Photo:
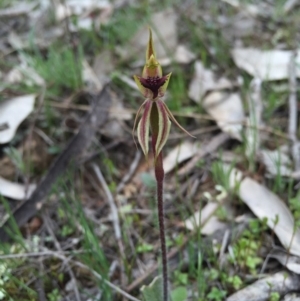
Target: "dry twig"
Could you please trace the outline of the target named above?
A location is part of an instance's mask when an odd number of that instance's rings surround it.
[[[47,301],[46,294],[44,289],[44,285],[43,281],[41,277],[38,277],[35,282],[35,288],[38,295],[38,297],[39,301]],[[38,265],[39,263],[39,274],[42,275],[44,268],[42,262],[42,260],[39,260]]]
[[[288,134],[290,139],[291,145],[291,151],[293,159],[295,166],[295,170],[299,170],[300,168],[300,144],[298,140],[296,135],[297,129],[297,83],[295,66],[296,64],[295,59],[296,53],[294,53],[291,58],[289,66],[289,87],[290,91],[289,100],[289,119]]]
[[[118,193],[123,189],[125,185],[130,179],[133,175],[137,167],[141,157],[141,152],[139,151],[137,151],[134,159],[130,167],[128,172],[126,173],[124,177],[121,181],[117,187],[116,192],[117,190],[117,194]]]
[[[92,167],[96,175],[104,190],[110,207],[112,220],[114,228],[115,236],[118,244],[120,257],[123,260],[125,259],[125,251],[124,246],[122,241],[122,237],[120,223],[117,206],[116,207],[112,193],[111,193],[105,180],[99,167],[94,163],[93,162]],[[121,276],[121,282],[123,286],[124,284],[124,270],[123,261],[121,261],[120,263],[121,271],[122,271]]]
[[[110,207],[112,220],[114,228],[115,236],[119,246],[120,255],[124,258],[124,247],[122,242],[122,238],[120,224],[117,206],[115,204],[113,196],[109,189],[100,169],[95,163],[94,164],[93,162],[92,167],[96,175],[104,190]]]
[[[68,261],[64,260],[64,263],[70,276],[73,286],[75,297],[77,301],[81,301],[80,293],[79,292],[76,281],[76,278],[70,266]],[[52,238],[55,246],[58,251],[62,253],[62,249],[51,227],[48,217],[44,216],[44,218],[43,219],[48,232]]]

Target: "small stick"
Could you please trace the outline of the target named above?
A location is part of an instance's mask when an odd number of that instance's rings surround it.
[[[50,253],[55,257],[60,259],[65,262],[71,262],[75,265],[79,267],[87,270],[90,272],[98,279],[105,282],[105,284],[128,299],[128,300],[137,301],[142,301],[132,296],[126,292],[109,281],[105,279],[103,279],[103,277],[95,271],[90,269],[88,266],[78,261],[73,260],[66,257],[63,253],[54,252]],[[52,252],[47,249],[44,250],[47,252]]]
[[[73,261],[74,264],[82,268],[84,268],[90,271],[94,276],[100,280],[104,281],[108,286],[122,295],[130,300],[135,301],[142,301],[134,297],[129,294],[112,283],[107,280],[102,278],[102,276],[95,271],[90,269],[89,267],[85,265],[80,262],[76,261]]]
[[[141,152],[139,151],[137,151],[134,159],[130,167],[128,172],[125,175],[117,187],[116,192],[117,190],[117,194],[118,193],[123,189],[125,185],[130,179],[133,175],[137,167],[141,157]]]
[[[55,251],[48,250],[46,251],[36,252],[20,253],[14,254],[10,254],[0,255],[0,260],[14,259],[23,258],[39,257],[48,256],[54,256]],[[86,253],[86,251],[79,251],[81,252],[75,251],[62,251],[58,253],[65,254],[69,254],[74,255],[84,253]]]
[[[44,288],[43,278],[39,277],[38,277],[35,282],[35,288],[38,295],[38,297],[39,301],[47,301],[46,294]],[[41,260],[39,260],[39,274],[42,275],[43,271],[44,268]]]
[[[122,242],[120,223],[118,214],[118,210],[115,204],[113,196],[109,189],[100,169],[95,163],[92,163],[92,167],[97,177],[103,188],[105,193],[111,210],[112,218],[114,229],[116,239],[118,242],[119,246],[119,250],[122,257],[124,256],[124,248]]]
[[[81,301],[80,293],[79,292],[76,281],[76,278],[69,264],[68,260],[64,260],[63,260],[66,266],[72,282],[73,282],[74,285],[73,286],[75,297],[77,301]],[[44,216],[44,218],[43,219],[48,232],[52,238],[55,246],[58,251],[62,253],[62,249],[53,231],[49,222],[48,217]],[[66,259],[66,257],[64,258]]]
[[[121,231],[119,218],[118,211],[117,207],[114,201],[113,195],[109,189],[100,169],[95,163],[92,163],[92,169],[93,167],[95,173],[105,192],[111,211],[112,218],[114,229],[115,235],[118,245],[119,249],[119,253],[121,257],[124,261],[125,257],[124,244],[123,246]],[[121,275],[120,279],[123,286],[124,284],[124,267],[121,263],[120,265],[121,269]]]

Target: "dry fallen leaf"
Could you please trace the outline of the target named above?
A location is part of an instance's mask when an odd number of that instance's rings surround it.
[[[252,284],[237,292],[227,298],[226,301],[240,301],[244,300],[251,301],[265,301],[270,300],[270,292],[278,292],[281,296],[289,292],[294,291],[299,289],[299,276],[289,273],[283,272],[279,272],[271,276],[258,280]]]
[[[233,84],[226,78],[222,77],[217,79],[212,70],[206,69],[200,61],[196,61],[194,68],[195,69],[193,78],[190,84],[188,94],[191,99],[198,103],[202,100],[203,96],[209,91],[218,90],[229,88],[232,88]]]
[[[96,94],[102,89],[104,82],[101,82],[90,65],[89,64],[85,58],[82,63],[82,78],[85,86],[85,90],[89,92],[92,92]]]
[[[170,56],[162,58],[160,58],[160,63],[162,66],[166,66],[171,64],[172,63],[172,59],[178,63],[181,64],[187,64],[194,60],[196,56],[195,55],[195,54],[190,51],[185,45],[178,45],[176,48],[174,55],[175,56],[171,58]]]
[[[122,99],[120,98],[118,94],[112,91],[110,94],[111,96],[111,105],[109,113],[110,113],[110,118],[113,118],[117,120],[131,120],[132,118],[132,112],[128,109],[124,107],[124,103]]]
[[[283,9],[285,13],[289,13],[295,6],[299,5],[299,0],[289,0],[285,1],[285,3]]]
[[[17,34],[13,32],[10,32],[7,38],[7,39],[9,43],[13,49],[18,50],[28,48],[33,44],[42,48],[45,48],[51,45],[53,41],[57,40],[60,37],[64,34],[64,29],[61,27],[55,26],[57,27],[50,27],[42,31],[40,27],[39,29],[41,30],[36,32],[36,35],[32,36],[31,32],[22,34]]]
[[[297,274],[300,274],[300,257],[296,256],[293,256],[282,250],[279,250],[275,249],[274,251],[273,249],[269,255],[270,258],[274,258],[278,260],[282,265],[291,271]]]
[[[290,211],[284,202],[275,194],[267,188],[252,179],[248,177],[243,178],[242,172],[234,168],[230,170],[230,187],[234,189],[238,188],[237,192],[240,198],[252,211],[259,219],[267,218],[267,224],[275,233],[284,247],[292,254],[300,256],[300,229],[296,228],[294,219]],[[224,170],[229,170],[229,167],[224,165]]]
[[[25,2],[20,2],[16,4],[13,6],[3,9],[0,10],[0,17],[15,17],[21,15],[27,15],[30,11],[34,9],[35,6],[37,6],[37,2],[32,2],[32,3],[23,1]]]
[[[286,50],[266,50],[266,51],[253,48],[237,48],[232,50],[233,59],[236,65],[240,68],[244,70],[254,77],[261,78],[259,79],[267,81],[287,79],[289,76],[289,65],[293,52]],[[296,65],[300,63],[299,50],[295,61]],[[300,75],[300,70],[298,67],[296,71],[298,78]]]
[[[7,143],[12,140],[18,127],[34,109],[35,95],[31,94],[17,97],[11,99],[0,103],[0,124],[6,124],[7,128],[0,131],[0,144]]]
[[[12,182],[9,181],[1,177],[0,178],[0,195],[16,200],[23,200],[28,199],[37,186],[33,184],[32,184],[27,187],[24,185]]]
[[[199,211],[196,212],[184,222],[186,228],[192,231],[196,229],[201,225],[201,234],[205,235],[209,235],[213,234],[216,230],[223,229],[226,225],[226,224],[220,221],[217,217],[213,215],[217,209],[217,208],[221,205],[215,202],[210,202],[205,206],[204,206],[200,213]]]
[[[24,38],[23,38],[15,32],[13,31],[11,31],[8,36],[7,39],[12,48],[15,48],[13,49],[18,50],[28,47],[28,44]]]
[[[255,28],[257,24],[257,20],[252,16],[248,13],[244,11],[240,11],[234,15],[230,18],[224,17],[220,17],[218,20],[222,33],[222,35],[228,42],[233,43],[235,42],[237,38],[240,38],[248,36],[252,34],[256,28]]]
[[[273,151],[269,150],[261,150],[260,153],[260,158],[266,167],[267,170],[270,175],[274,177],[279,175],[284,176],[291,176],[291,175],[293,171],[291,168],[292,164],[291,160],[287,153],[282,150],[282,148]]]
[[[265,1],[256,1],[255,4],[245,3],[245,1],[235,0],[222,0],[223,2],[228,3],[228,4],[250,16],[255,17],[261,16],[265,17],[270,16],[274,13],[274,6],[271,2]]]
[[[291,293],[293,294],[289,294],[285,295],[283,301],[300,301],[300,295],[295,293]]]
[[[255,158],[258,151],[260,147],[260,139],[261,141],[259,127],[261,126],[262,120],[263,105],[261,97],[261,86],[262,82],[259,78],[253,78],[250,84],[250,90],[247,97],[249,110],[249,116],[246,121],[245,137],[246,147],[245,152],[246,156],[250,159]]]
[[[104,51],[95,56],[92,69],[93,67],[94,72],[102,85],[106,82],[107,82],[109,75],[114,69],[114,67],[112,55],[111,51]]]
[[[200,148],[200,144],[195,142],[194,143],[187,141],[186,141],[181,144],[177,145],[164,159],[164,163],[163,161],[165,173],[167,173],[184,161],[192,157],[198,152]]]
[[[106,9],[111,7],[112,5],[106,0],[84,0],[86,1],[78,0],[67,0],[62,3],[64,4],[58,3],[55,7],[55,13],[56,19],[60,21],[72,15],[82,16],[83,15],[85,16],[91,14],[93,11],[98,10]]]
[[[123,121],[125,120],[129,120],[132,118],[132,114],[129,110],[125,108],[122,100],[117,94],[111,91],[110,93],[111,99],[111,105],[109,113],[109,119],[106,123],[101,129],[100,131],[107,136],[118,139],[126,137],[125,127]]]
[[[206,110],[214,119],[222,130],[227,133],[233,138],[240,140],[242,140],[241,132],[242,128],[242,123],[245,117],[241,98],[238,93],[228,93],[216,91],[217,92],[212,92],[205,97],[203,101],[203,106]]]
[[[24,83],[28,86],[38,85],[39,86],[44,86],[45,82],[43,78],[31,67],[30,67],[28,62],[24,56],[20,54],[19,59],[20,57],[20,63],[15,67],[9,71],[9,72],[4,79],[4,82],[6,82],[9,84]]]
[[[120,80],[134,90],[139,91],[139,90],[134,80],[131,78],[123,74],[117,73],[115,73],[114,76]]]
[[[201,233],[204,235],[212,235],[215,231],[226,228],[226,224],[222,222],[214,215],[218,208],[220,207],[227,196],[227,192],[220,186],[216,186],[216,189],[220,191],[219,195],[215,197],[214,201],[209,193],[205,196],[208,198],[208,202],[201,210],[196,212],[190,217],[183,222],[186,228],[192,231],[200,227],[201,225]]]

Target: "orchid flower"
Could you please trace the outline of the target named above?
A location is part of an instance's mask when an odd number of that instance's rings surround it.
[[[164,216],[163,194],[164,174],[162,149],[166,142],[170,131],[171,121],[187,134],[191,136],[176,120],[166,105],[163,100],[171,75],[171,73],[163,76],[162,69],[156,58],[153,42],[151,29],[149,27],[149,39],[146,54],[146,63],[143,69],[142,76],[134,76],[134,79],[140,91],[146,99],[138,110],[135,120],[133,131],[135,130],[138,118],[143,108],[144,110],[141,119],[138,124],[137,129],[138,140],[147,159],[149,148],[149,133],[151,127],[152,137],[152,148],[154,155],[154,164],[156,184],[158,219],[160,231],[161,250],[162,258],[163,290],[163,301],[169,301],[168,276],[167,255],[167,251],[165,235]]]
[[[138,124],[137,131],[138,140],[147,159],[149,148],[148,142],[149,138],[149,129],[151,126],[152,136],[152,141],[154,156],[156,160],[166,142],[169,135],[171,123],[170,120],[184,132],[192,137],[177,121],[166,105],[163,100],[171,75],[171,73],[163,76],[161,67],[156,58],[153,42],[151,29],[149,27],[149,39],[146,52],[146,63],[143,69],[142,76],[135,75],[134,79],[140,91],[146,99],[138,110],[135,120],[133,129],[135,131],[137,119],[144,107],[144,110],[141,119]]]

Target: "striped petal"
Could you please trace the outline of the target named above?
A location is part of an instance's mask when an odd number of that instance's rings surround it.
[[[138,125],[137,132],[138,140],[140,144],[146,158],[148,157],[149,145],[148,140],[149,142],[149,132],[150,118],[153,102],[149,100],[146,100],[145,107],[142,117]]]
[[[158,100],[154,103],[157,105],[158,117],[158,133],[155,146],[155,160],[159,154],[160,153],[168,138],[170,130],[171,124],[170,120],[169,120],[167,112],[165,109],[164,103],[160,100]]]
[[[137,112],[135,117],[134,124],[132,132],[133,139],[135,144],[136,144],[135,138],[134,136],[134,132],[136,128],[136,126],[137,120],[139,116],[142,109],[148,100],[146,99],[139,108]]]

